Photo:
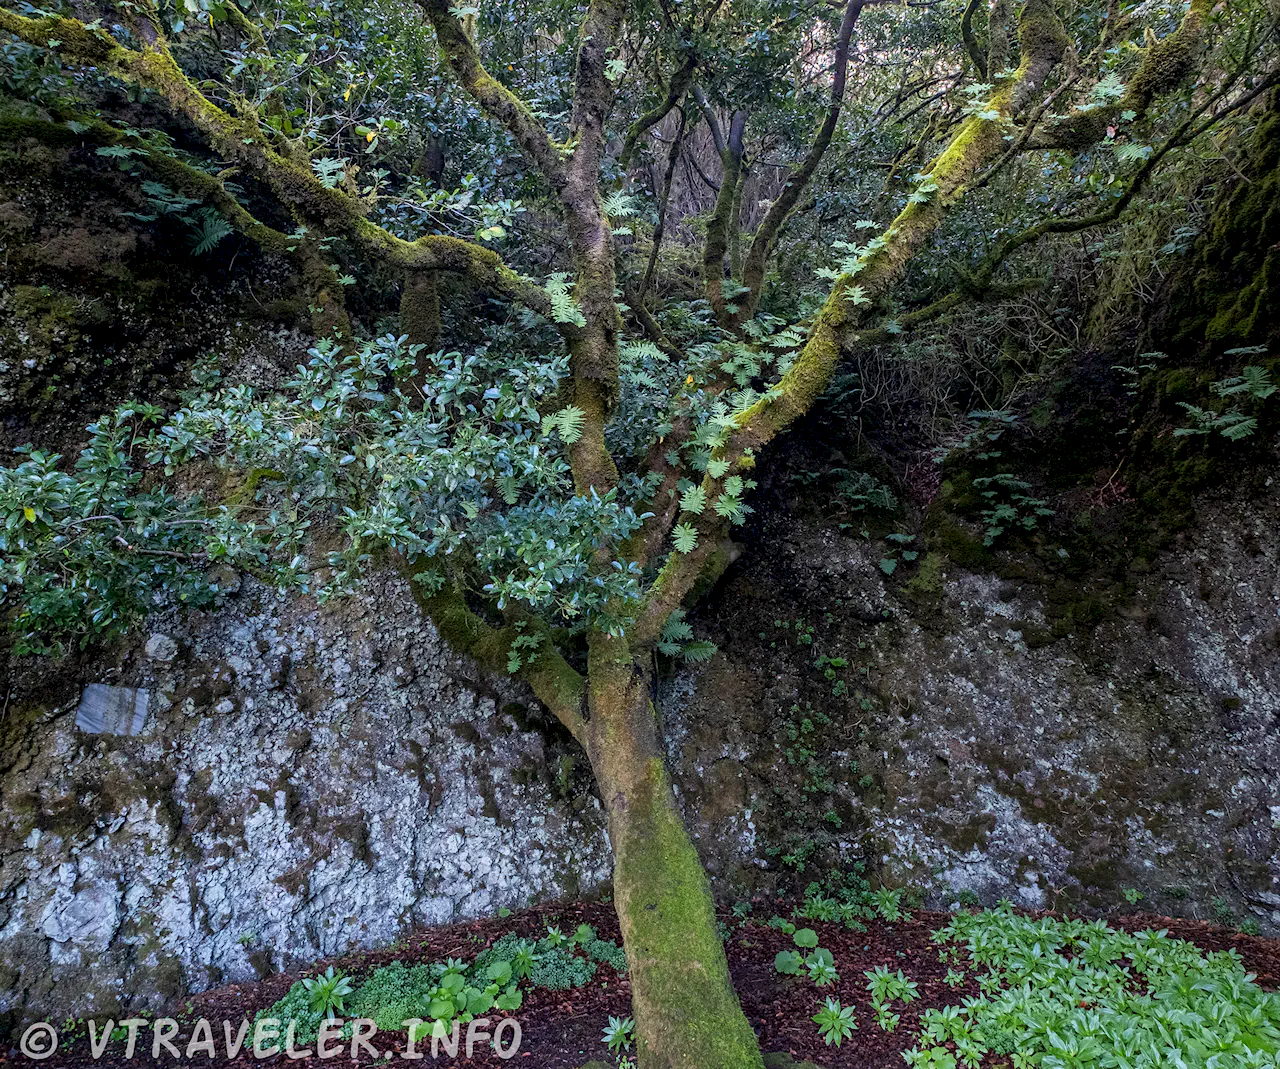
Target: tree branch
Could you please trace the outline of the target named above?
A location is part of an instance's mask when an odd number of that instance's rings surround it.
[[[729,463],[728,473],[720,479],[705,477],[702,484],[708,502],[720,494],[724,478],[754,468],[756,452],[806,412],[824,391],[842,355],[842,347],[857,331],[861,318],[860,307],[873,305],[901,276],[908,262],[927,242],[951,205],[961,198],[969,182],[1004,149],[1003,126],[1026,103],[1070,47],[1064,28],[1045,0],[1027,0],[1020,21],[1021,62],[1017,71],[993,94],[985,111],[995,117],[970,116],[927,170],[936,188],[930,198],[909,203],[883,235],[884,246],[867,257],[856,275],[843,275],[836,283],[811,327],[802,351],[774,389],[735,417],[738,429],[714,458]],[[636,647],[655,641],[670,614],[692,587],[718,541],[718,518],[707,508],[699,517],[691,517],[699,534],[698,546],[688,554],[670,553],[643,602],[631,633]]]
[[[864,5],[864,0],[846,0],[836,45],[830,107],[814,138],[809,151],[801,166],[790,173],[781,192],[770,206],[759,226],[750,246],[743,269],[742,282],[749,292],[740,303],[741,310],[735,318],[739,322],[750,319],[759,303],[767,261],[774,248],[779,232],[815,173],[831,141],[840,116],[847,78],[848,57],[852,32]]]
[[[365,219],[363,204],[340,189],[325,187],[305,163],[287,157],[268,143],[254,119],[233,116],[204,97],[178,66],[162,38],[147,52],[124,47],[103,29],[91,29],[78,20],[56,16],[28,18],[0,8],[0,28],[26,42],[55,52],[67,62],[92,66],[159,94],[173,110],[192,123],[222,156],[265,184],[301,221],[327,235],[345,237],[367,255],[402,270],[441,270],[465,274],[477,283],[552,318],[550,299],[541,287],[511,270],[495,252],[473,243],[443,235],[428,235],[409,243]],[[567,336],[574,332],[572,326],[558,325]]]
[[[696,56],[688,52],[682,61],[670,78],[664,100],[652,109],[639,117],[629,128],[619,159],[620,170],[626,171],[630,165],[631,159],[643,134],[662,121],[671,110],[677,106],[690,85],[696,69]]]
[[[1206,22],[1215,0],[1191,0],[1191,5],[1177,29],[1144,50],[1141,63],[1129,80],[1123,96],[1110,107],[1078,107],[1052,122],[1040,135],[1029,142],[1030,149],[1059,148],[1078,151],[1098,142],[1120,114],[1130,110],[1138,117],[1145,115],[1154,100],[1180,85],[1195,68],[1196,59],[1203,42]]]
[[[451,14],[449,0],[418,0],[434,28],[443,57],[462,86],[491,118],[500,123],[512,136],[525,154],[557,191],[561,190],[567,179],[563,156],[548,134],[544,126],[517,95],[503,85],[486,70],[473,44],[458,19]]]
[[[961,20],[961,34],[967,51],[980,81],[985,82],[988,76],[987,67],[987,59],[973,30],[972,23],[974,15],[981,4],[983,0],[969,0]]]
[[[586,700],[586,685],[583,676],[570,665],[556,647],[550,632],[540,621],[529,619],[523,629],[510,625],[496,628],[470,609],[460,588],[450,582],[433,594],[414,578],[414,565],[400,558],[400,571],[409,583],[415,599],[443,637],[454,650],[475,660],[489,671],[507,675],[513,644],[520,635],[533,634],[541,635],[541,642],[531,654],[521,654],[520,677],[529,683],[535,694],[579,742],[585,743],[586,722],[583,711]]]

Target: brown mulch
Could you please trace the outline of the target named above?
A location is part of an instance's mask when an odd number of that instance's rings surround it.
[[[766,926],[763,915],[735,929],[727,944],[731,973],[744,1010],[767,1052],[784,1052],[799,1060],[812,1060],[827,1069],[883,1069],[902,1065],[900,1052],[910,1046],[918,1020],[926,1009],[955,1003],[979,990],[972,979],[954,990],[942,982],[945,972],[930,933],[948,922],[948,914],[919,911],[910,921],[894,924],[870,921],[867,932],[853,932],[837,924],[797,921],[818,931],[821,945],[832,951],[841,978],[835,985],[819,990],[805,978],[780,976],[772,965],[777,951],[794,948],[791,937]],[[424,930],[390,947],[318,962],[301,974],[274,976],[256,983],[235,984],[193,996],[172,1013],[182,1022],[208,1018],[220,1048],[222,1020],[238,1023],[280,999],[301,975],[311,975],[333,963],[360,981],[376,968],[398,960],[409,964],[470,957],[508,931],[539,938],[550,923],[569,933],[581,922],[592,924],[604,938],[620,941],[616,916],[608,903],[579,903],[526,910],[514,916]],[[491,1050],[477,1050],[471,1059],[457,1058],[460,1064],[478,1067],[519,1066],[523,1069],[574,1069],[595,1058],[611,1063],[600,1037],[609,1016],[629,1015],[630,982],[605,965],[586,987],[567,991],[529,990],[516,1016],[523,1030],[519,1056],[502,1062]],[[1144,914],[1109,918],[1111,925],[1134,931],[1161,927],[1209,952],[1234,948],[1262,987],[1280,988],[1280,941],[1250,936],[1206,922]],[[901,970],[919,985],[920,997],[908,1006],[895,1006],[902,1019],[895,1033],[885,1033],[875,1024],[868,1002],[864,971],[882,965]],[[104,1058],[92,1060],[86,1039],[38,1064],[13,1051],[0,1050],[0,1063],[78,1068],[152,1063],[149,1030],[141,1033],[133,1062],[124,1062],[121,1043],[113,1043]],[[839,1048],[825,1046],[810,1018],[829,996],[857,1006],[858,1031]],[[379,1033],[374,1044],[398,1065],[406,1042],[403,1033]],[[257,1061],[244,1053],[229,1064],[221,1054],[216,1064],[247,1066]],[[348,1069],[355,1064],[345,1055],[324,1062],[335,1069]],[[279,1055],[266,1061],[279,1066],[300,1064]],[[449,1064],[447,1056],[433,1063],[428,1054],[424,1064]],[[193,1063],[208,1063],[203,1053]]]

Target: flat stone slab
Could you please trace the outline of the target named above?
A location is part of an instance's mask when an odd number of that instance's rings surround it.
[[[76,727],[87,733],[135,736],[142,734],[147,724],[150,695],[148,689],[119,687],[103,684],[89,684],[84,690],[77,710]]]

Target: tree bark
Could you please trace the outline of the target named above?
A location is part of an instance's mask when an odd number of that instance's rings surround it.
[[[681,818],[663,759],[657,715],[649,696],[649,673],[633,661],[624,641],[602,637],[593,643],[588,680],[591,714],[585,742],[608,818],[614,862],[613,895],[627,957],[637,1038],[637,1069],[759,1069],[763,1065],[757,1039],[738,1002],[717,928],[709,882]]]

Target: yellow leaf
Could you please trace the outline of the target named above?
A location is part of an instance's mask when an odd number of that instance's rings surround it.
[[[689,374],[686,379],[686,385],[692,385],[694,382],[694,378],[692,374]]]
[[[29,507],[24,507],[24,514],[27,521],[34,523],[37,518],[35,511]]]
[[[370,133],[366,135],[366,141],[372,143],[376,137],[376,133],[371,131]]]

